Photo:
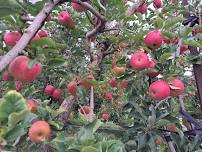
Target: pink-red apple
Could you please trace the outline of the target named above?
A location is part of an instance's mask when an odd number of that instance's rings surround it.
[[[163,38],[160,31],[159,30],[155,30],[150,32],[145,36],[144,41],[145,45],[149,48],[154,49],[160,48],[163,40]]]
[[[57,19],[59,24],[63,25],[64,26],[71,29],[72,28],[74,28],[74,24],[71,16],[67,11],[64,11],[60,12]]]
[[[178,96],[182,94],[184,90],[184,85],[181,80],[177,79],[173,80],[170,84],[171,90],[170,95],[176,97],[174,96]]]
[[[20,35],[22,34],[16,31],[13,32],[6,32],[4,35],[3,39],[6,45],[9,46],[14,46],[20,39],[22,35]]]

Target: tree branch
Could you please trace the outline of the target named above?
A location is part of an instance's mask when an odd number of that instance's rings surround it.
[[[28,27],[24,33],[21,38],[13,48],[5,55],[3,57],[0,61],[0,72],[15,58],[18,54],[19,53],[26,47],[32,38],[37,32],[41,27],[43,23],[49,14],[52,10],[58,3],[62,1],[63,0],[52,0],[44,6],[44,7],[35,18],[31,25]]]
[[[133,15],[138,7],[146,1],[144,0],[137,0],[131,7],[130,6],[126,12],[126,16],[130,16]]]
[[[84,7],[88,10],[99,19],[103,22],[106,22],[108,20],[103,16],[89,4],[90,3],[79,1],[81,0],[73,0],[73,2],[77,3]]]

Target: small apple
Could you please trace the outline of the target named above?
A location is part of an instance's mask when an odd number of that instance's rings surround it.
[[[72,8],[78,12],[85,12],[86,10],[86,8],[81,6],[81,5],[77,3],[71,2],[71,4]]]
[[[101,88],[102,90],[106,90],[107,88],[107,86],[106,85],[102,85]]]
[[[170,84],[170,86],[171,90],[170,95],[174,97],[177,96],[181,95],[183,93],[184,89],[184,85],[181,80],[177,79],[173,80]]]
[[[40,38],[44,37],[48,37],[48,32],[45,30],[40,30],[38,33],[38,34]]]
[[[46,19],[47,22],[51,20],[52,16],[51,18],[51,15],[48,15],[48,17]]]
[[[143,4],[139,6],[136,10],[136,12],[138,12],[142,14],[145,14],[147,12],[148,6],[146,3],[143,3]]]
[[[89,115],[92,110],[89,106],[82,106],[79,110],[80,114],[85,115]]]
[[[67,26],[65,27],[72,29],[70,28],[74,28],[74,24],[71,16],[67,11],[64,11],[60,12],[57,19],[59,24],[64,25],[62,26]]]
[[[20,92],[21,91],[23,86],[22,82],[19,81],[15,83],[15,87],[16,91]]]
[[[44,93],[48,95],[52,95],[53,91],[54,91],[54,87],[51,85],[47,85],[44,90]]]
[[[67,85],[67,89],[70,94],[74,96],[76,95],[77,91],[77,85],[76,81],[72,81]]]
[[[121,83],[121,89],[125,89],[127,86],[127,80],[123,79]]]
[[[170,44],[171,41],[169,37],[168,38],[167,36],[163,38],[164,43],[169,44]]]
[[[112,94],[110,92],[106,92],[108,93],[105,93],[105,98],[108,100],[112,101],[113,99]]]
[[[103,113],[101,117],[103,118],[101,119],[108,120],[110,116],[108,113]]]
[[[160,74],[158,72],[152,71],[146,74],[151,78],[154,78],[158,76]],[[149,64],[149,68],[154,68],[156,65],[155,61],[151,60]]]
[[[154,49],[160,48],[163,40],[163,38],[160,31],[159,30],[155,30],[150,32],[145,36],[144,41],[145,45],[149,48]]]
[[[55,100],[59,100],[61,97],[62,92],[60,88],[59,90],[58,88],[54,90],[52,94],[52,96]]]
[[[161,0],[153,0],[153,6],[158,9],[162,7],[163,4]]]
[[[114,78],[112,79],[111,79],[109,83],[112,88],[113,88],[117,87],[118,83],[116,79]]]
[[[9,46],[14,46],[20,39],[22,35],[20,35],[22,34],[16,31],[12,31],[14,32],[6,32],[4,35],[3,39],[6,45]]]
[[[49,124],[45,121],[40,120],[35,122],[34,122],[29,129],[28,135],[29,135],[30,140],[38,144],[42,143],[43,141],[47,140],[51,132],[51,130]]]
[[[170,88],[168,83],[162,80],[158,80],[154,82],[153,82],[150,86],[148,90],[149,97],[150,95],[153,99],[158,100],[162,100],[167,98],[168,96],[169,98],[170,92]]]
[[[35,100],[33,99],[28,99],[27,102],[28,108],[29,106],[29,111],[33,113],[35,113],[37,109],[37,104]]]
[[[149,58],[147,54],[142,51],[137,51],[131,56],[130,63],[131,67],[136,70],[143,70],[147,68],[148,68],[149,64]]]

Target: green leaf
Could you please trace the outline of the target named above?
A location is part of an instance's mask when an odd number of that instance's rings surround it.
[[[81,151],[82,152],[97,152],[97,149],[91,146],[85,146],[87,147],[83,147]]]
[[[187,40],[183,40],[183,44],[190,45],[190,46],[194,46],[202,48],[202,42],[201,41]]]
[[[21,11],[22,7],[16,0],[1,0],[0,3],[0,17],[7,16],[12,14],[19,13]]]
[[[183,17],[181,16],[180,17],[176,17],[168,18],[166,21],[165,19],[163,27],[164,29],[168,29],[172,28],[178,24],[176,23],[181,23],[183,21]]]
[[[10,129],[14,128],[16,124],[25,118],[27,113],[28,113],[28,108],[25,100],[22,96],[21,94],[16,91],[10,91],[1,99],[0,100],[0,121],[5,124],[9,123],[8,124],[8,126]]]
[[[98,119],[95,120],[91,123],[90,123],[83,128],[78,132],[77,137],[76,135],[77,141],[79,141],[81,143],[85,143],[89,141],[94,139],[93,135],[101,125],[103,123]]]
[[[51,66],[58,66],[64,64],[65,62],[64,58],[60,57],[56,57],[58,58],[50,58],[48,61],[48,65]]]

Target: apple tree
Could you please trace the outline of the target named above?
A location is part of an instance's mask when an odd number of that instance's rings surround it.
[[[202,10],[202,5],[200,1],[180,0],[90,0],[39,0],[35,1],[23,0],[0,0],[0,56],[0,151],[65,152],[101,152],[170,151],[174,152],[189,151],[200,151],[202,139],[201,135],[202,121],[201,111],[202,105],[202,60],[200,50],[202,46]]]

